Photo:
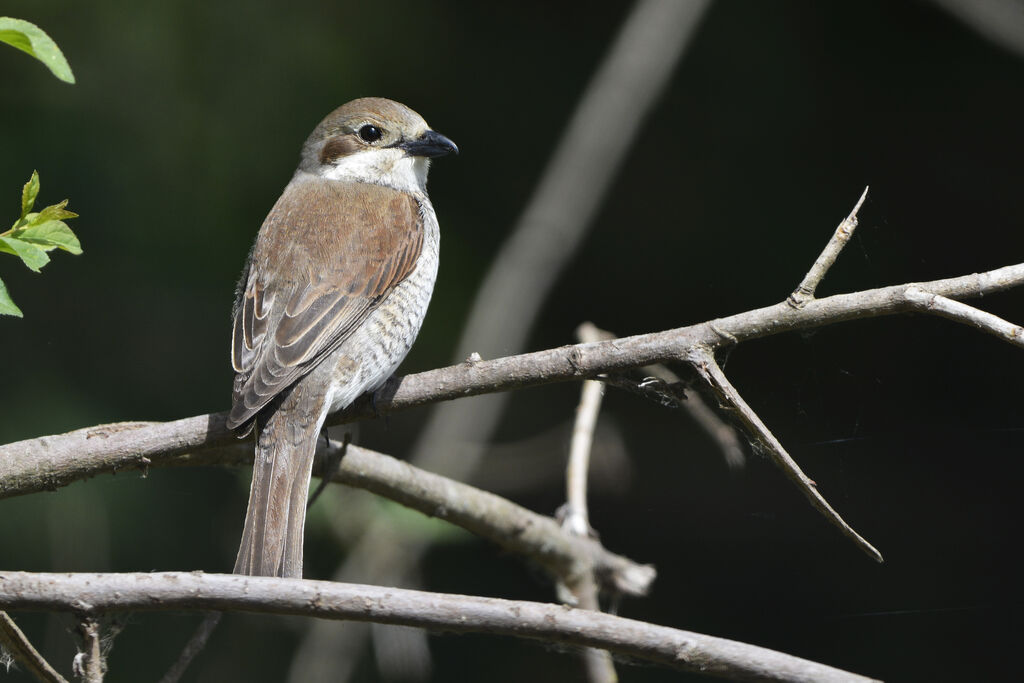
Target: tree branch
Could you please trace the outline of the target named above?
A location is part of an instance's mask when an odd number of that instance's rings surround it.
[[[603,395],[603,386],[599,381],[585,380],[582,384],[581,396],[572,432],[566,475],[567,502],[564,508],[562,527],[576,536],[587,536],[591,533],[587,500],[587,488],[591,448],[599,411]]]
[[[868,187],[866,187],[850,214],[840,223],[835,232],[800,284],[787,300],[790,305],[795,308],[802,308],[808,301],[813,299],[816,289],[831,267],[840,253],[851,237],[858,224],[857,214],[866,198],[868,193]]]
[[[767,452],[775,463],[808,499],[812,505],[871,557],[880,563],[883,559],[879,551],[849,526],[818,491],[815,482],[807,477],[778,440],[744,400],[722,371],[712,353],[706,349],[696,349],[688,359],[708,382],[726,409],[734,413],[749,435],[751,440]]]
[[[745,456],[742,445],[735,430],[720,418],[707,404],[699,393],[684,390],[681,378],[662,362],[636,368],[634,373],[642,376],[645,380],[638,383],[618,375],[601,376],[601,381],[653,400],[665,406],[684,410],[705,433],[717,444],[728,467],[734,470],[745,466]],[[594,338],[581,341],[610,340],[618,338],[614,333],[598,328],[589,321],[579,327]]]
[[[175,662],[158,683],[177,683],[194,658],[203,650],[224,614],[220,612],[211,612],[206,614],[194,633]]]
[[[349,444],[340,465],[330,469],[332,481],[368,490],[431,516],[446,520],[493,542],[508,551],[527,556],[550,572],[555,579],[570,580],[587,567],[593,566],[602,582],[610,588],[631,595],[645,595],[656,574],[654,569],[609,552],[594,539],[574,537],[562,531],[555,520],[532,512],[501,497],[419,469],[389,456]],[[154,453],[141,464],[138,456],[132,453],[129,444],[97,457],[95,473],[147,467],[251,464],[253,456],[251,442],[236,442],[233,446],[203,451],[194,455],[177,456],[172,452]],[[117,429],[117,425],[77,431],[61,437],[46,437],[33,441],[45,444],[48,463],[58,463],[77,458],[92,445],[89,435],[99,431],[123,437],[126,433],[140,433],[142,442],[150,441],[145,432],[161,433],[166,426],[198,420],[192,418],[174,423],[128,423],[128,429]],[[0,447],[0,483],[16,477],[28,486],[28,476],[18,476],[5,460],[5,451],[22,452],[11,445]],[[314,474],[323,475],[322,466],[343,446],[333,442],[329,450],[321,447]],[[30,487],[37,490],[51,479],[42,467]]]
[[[924,290],[918,287],[908,287],[905,293],[906,298],[919,311],[940,316],[967,325],[1008,342],[1020,348],[1024,348],[1024,328],[1006,321],[999,317],[963,303]]]
[[[986,296],[1024,284],[1024,262],[978,274],[920,283],[910,283],[811,300],[799,311],[784,302],[692,326],[598,342],[573,345],[491,360],[474,361],[393,379],[375,394],[377,412],[387,414],[456,398],[579,379],[680,358],[696,347],[708,348],[837,323],[919,310],[919,305],[907,297],[907,289],[914,288],[948,298]],[[0,499],[45,490],[51,490],[85,478],[122,469],[146,469],[158,460],[203,449],[239,444],[224,424],[226,413],[212,413],[164,423],[119,423],[82,429],[60,435],[41,437],[0,446]],[[327,418],[330,425],[376,417],[368,397]],[[189,464],[193,459],[183,458],[175,464]]]
[[[681,670],[745,681],[869,681],[864,677],[760,647],[590,611],[546,604],[317,581],[193,573],[77,574],[0,572],[0,609],[59,610],[90,616],[113,611],[135,610],[154,611],[187,610],[245,611],[406,625],[458,633],[482,632],[607,649],[625,656],[650,661]]]
[[[589,520],[587,490],[591,449],[603,395],[603,384],[593,380],[586,380],[582,383],[581,396],[574,421],[566,474],[566,502],[559,514],[563,530],[573,536],[587,538],[593,534]],[[592,570],[587,570],[579,573],[573,583],[559,583],[557,587],[561,601],[586,610],[600,611],[599,589]],[[617,683],[618,678],[612,657],[607,650],[585,647],[582,656],[588,683]],[[599,337],[594,325],[581,325],[577,330],[577,337],[582,342],[597,341]]]
[[[376,393],[376,407],[384,413],[459,397],[582,378],[689,356],[695,352],[789,331],[800,330],[850,320],[920,310],[914,292],[920,290],[947,298],[989,295],[1024,283],[1024,263],[982,273],[929,282],[904,284],[808,301],[804,307],[797,310],[785,302],[692,326],[619,339],[567,346],[489,361],[474,361],[392,380]],[[58,487],[93,475],[127,468],[142,469],[162,460],[194,450],[236,443],[224,424],[225,412],[164,423],[123,423],[92,428],[0,446],[0,498]],[[369,417],[372,402],[366,398],[328,419],[333,424]],[[420,496],[414,488],[395,491],[403,503],[412,505]],[[177,459],[176,464],[200,463],[203,459],[193,456]]]
[[[0,647],[7,652],[31,674],[38,680],[44,683],[68,683],[35,648],[10,616],[5,611],[0,611]]]
[[[73,669],[76,676],[80,678],[86,683],[103,683],[105,668],[102,652],[100,630],[100,626],[96,615],[85,615],[80,618],[78,626],[79,635],[82,642],[82,648],[74,658]]]

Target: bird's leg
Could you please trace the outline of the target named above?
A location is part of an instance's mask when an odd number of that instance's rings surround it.
[[[307,503],[307,510],[311,507],[321,494],[338,470],[342,460],[352,439],[352,433],[346,430],[341,447],[333,454],[330,448],[331,442],[326,429],[324,429],[323,434],[328,447],[324,464],[321,476],[321,482],[313,493]]]
[[[389,414],[385,413],[382,417],[377,405],[377,395],[380,389],[370,392],[370,403],[375,419],[379,419],[383,417],[385,429],[389,429],[390,425],[389,420]],[[383,385],[386,386],[393,378],[393,376]]]

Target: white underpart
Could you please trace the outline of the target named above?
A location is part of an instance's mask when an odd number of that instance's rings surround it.
[[[404,150],[397,148],[366,149],[341,158],[324,168],[323,177],[335,180],[363,182],[387,186],[403,192],[416,193],[425,193],[429,166],[429,160],[423,157],[407,156]]]
[[[364,392],[376,390],[395,372],[408,353],[424,320],[437,274],[439,259],[439,231],[435,212],[424,194],[422,204],[424,237],[423,250],[415,268],[388,296],[387,303],[377,308],[354,330],[349,338],[324,362],[330,377],[322,419],[329,413],[345,408]]]

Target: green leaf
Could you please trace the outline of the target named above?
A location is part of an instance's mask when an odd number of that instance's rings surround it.
[[[9,296],[5,285],[1,279],[0,281],[0,315],[9,315],[17,317],[23,317],[23,313],[14,303]]]
[[[32,271],[37,272],[50,261],[49,257],[44,250],[37,246],[12,236],[0,236],[0,252],[6,252],[18,256]]]
[[[34,170],[30,179],[23,188],[22,199],[22,204],[21,219],[31,212],[40,189],[40,184],[38,172]]]
[[[58,248],[76,255],[83,253],[78,239],[66,224],[58,220],[50,220],[40,223],[36,223],[25,228],[15,231],[11,236],[19,240],[33,244],[46,251]],[[45,210],[38,215],[44,215]]]
[[[73,84],[75,80],[71,69],[59,47],[44,31],[37,26],[27,21],[6,17],[0,17],[0,42],[4,42],[34,57],[46,65],[57,78],[65,82]]]
[[[57,204],[49,206],[40,211],[35,219],[29,222],[36,224],[48,221],[55,220],[59,221],[78,217],[78,214],[67,210],[65,208],[69,200],[66,199]]]

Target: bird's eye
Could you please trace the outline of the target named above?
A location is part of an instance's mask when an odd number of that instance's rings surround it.
[[[358,132],[361,139],[365,142],[370,143],[378,141],[383,135],[382,131],[377,127],[370,124],[366,124],[361,127]]]

